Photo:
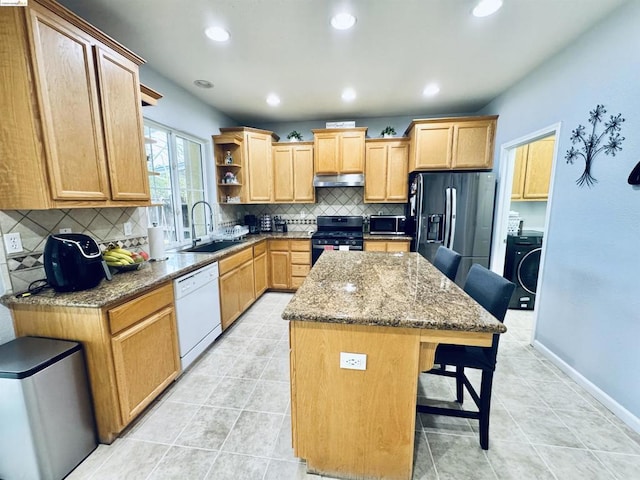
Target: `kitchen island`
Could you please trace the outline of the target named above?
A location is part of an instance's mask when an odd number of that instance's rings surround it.
[[[490,346],[493,335],[505,332],[506,328],[463,291],[417,253],[333,252],[322,255],[281,316],[290,322],[290,341],[292,438],[295,455],[306,460],[308,471],[343,478],[359,478],[411,479],[412,474],[418,373],[432,368],[436,348],[439,343]],[[367,358],[351,356],[341,367],[341,358],[346,354],[363,354]]]

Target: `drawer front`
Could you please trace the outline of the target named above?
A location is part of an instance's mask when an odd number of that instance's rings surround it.
[[[291,254],[291,263],[293,264],[310,265],[311,263],[310,252],[300,252],[292,251]]]
[[[291,246],[290,250],[293,251],[303,251],[310,252],[311,250],[311,244],[310,240],[291,240]]]
[[[151,291],[108,311],[111,333],[114,334],[128,327],[149,316],[155,312],[168,305],[172,305],[174,301],[173,287],[171,282],[167,284]]]
[[[273,251],[289,251],[289,241],[287,240],[269,240],[269,249]]]
[[[252,247],[249,247],[237,253],[223,259],[219,261],[219,274],[222,275],[245,263],[253,258],[253,251]]]
[[[292,289],[296,289],[300,287],[304,281],[305,279],[305,277],[298,277],[294,276],[291,280],[291,287]]]
[[[410,250],[410,242],[408,241],[389,241],[387,244],[387,252],[409,252]]]
[[[308,265],[293,265],[292,263],[291,268],[291,273],[292,277],[294,277],[299,276],[304,277],[308,274],[310,270],[310,266]]]
[[[257,257],[266,252],[267,248],[267,244],[266,240],[265,240],[253,246],[253,257]]]

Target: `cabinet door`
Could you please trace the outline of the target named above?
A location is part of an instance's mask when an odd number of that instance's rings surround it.
[[[254,271],[253,260],[251,260],[239,267],[236,272],[236,275],[239,288],[239,293],[238,297],[240,314],[244,312],[255,300]]]
[[[271,157],[271,137],[261,134],[248,133],[246,137],[247,143],[247,152],[248,178],[246,180],[248,184],[248,202],[261,203],[270,202],[272,198],[271,191],[272,158]]]
[[[180,370],[179,356],[177,344],[176,324],[173,306],[168,306],[116,335],[112,339],[112,346],[122,421],[125,425],[148,405],[178,374]]]
[[[544,200],[548,198],[549,185],[551,174],[555,141],[555,136],[547,139],[539,140],[528,145],[528,152],[526,166],[526,171],[524,184],[523,199]]]
[[[314,133],[315,159],[315,172],[318,174],[336,174],[339,170],[338,159],[339,137],[337,133]]]
[[[315,202],[315,190],[313,186],[313,179],[314,175],[313,164],[313,148],[310,144],[303,146],[298,146],[294,147],[293,167],[294,173],[294,201],[299,202]]]
[[[386,198],[386,202],[406,202],[408,199],[408,163],[409,147],[407,142],[395,142],[388,144],[387,159]]]
[[[387,242],[387,252],[410,252],[410,242],[405,240],[396,240]]]
[[[37,80],[40,108],[43,119],[44,144],[52,196],[56,200],[106,200],[110,197],[107,177],[103,135],[96,81],[96,75],[91,41],[78,30],[34,4],[30,9],[35,53],[34,63]]]
[[[364,202],[382,202],[386,200],[387,172],[387,162],[388,146],[383,143],[367,143],[366,148],[365,177],[365,181]],[[404,177],[404,183],[407,183],[407,179]]]
[[[491,120],[474,121],[462,122],[454,126],[452,153],[452,168],[457,169],[490,169],[493,164],[493,139],[494,135],[495,121]]]
[[[223,331],[230,326],[235,319],[240,315],[240,308],[239,291],[241,287],[235,269],[221,276],[219,280],[220,284],[221,321]]]
[[[415,170],[448,169],[451,167],[451,147],[453,135],[453,125],[450,123],[436,123],[432,124],[415,125],[412,137],[413,147],[413,167]]]
[[[528,145],[524,145],[517,148],[515,154],[515,159],[511,198],[513,200],[522,200],[523,198],[524,183],[525,179]]]
[[[138,66],[121,56],[96,47],[96,53],[100,85],[100,96],[102,108],[111,193],[112,200],[133,200],[148,201],[150,197],[146,159],[144,149],[143,129],[139,88]]]
[[[386,252],[387,250],[387,242],[385,241],[365,241],[364,244],[364,251],[381,252]]]
[[[342,132],[340,140],[340,151],[339,155],[340,163],[340,173],[364,173],[365,142],[365,136],[364,132]]]
[[[254,258],[254,271],[255,293],[255,299],[259,298],[266,290],[268,286],[268,278],[267,257],[266,253],[261,255]]]
[[[292,147],[288,146],[278,146],[274,148],[273,155],[274,185],[274,202],[292,202],[294,199],[294,151]]]
[[[276,289],[290,289],[290,268],[289,251],[270,251],[270,287]]]

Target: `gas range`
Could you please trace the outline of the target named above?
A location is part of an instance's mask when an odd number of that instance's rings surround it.
[[[363,221],[362,217],[356,216],[319,216],[317,219],[318,230],[312,235],[312,263],[313,265],[325,250],[350,250],[363,251]]]

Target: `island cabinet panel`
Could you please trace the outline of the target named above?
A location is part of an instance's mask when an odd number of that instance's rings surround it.
[[[413,455],[418,362],[420,351],[420,337],[410,329],[292,321],[290,325],[292,405],[292,425],[294,452],[297,457],[306,459],[308,471],[339,477],[348,472],[351,478],[411,479]],[[366,370],[339,369],[340,352],[356,352],[366,355]],[[333,470],[338,465],[341,470]]]
[[[119,433],[175,379],[180,371],[180,365],[174,308],[173,284],[169,282],[110,309],[70,307],[39,305],[13,305],[11,309],[17,336],[29,335],[77,341],[83,344],[99,439],[103,443],[112,443]]]
[[[143,60],[55,2],[48,0],[33,0],[25,8],[8,8],[0,10],[0,25],[3,36],[0,49],[0,75],[3,79],[3,92],[0,96],[0,110],[9,112],[16,122],[9,125],[0,146],[0,169],[7,174],[0,193],[0,209],[41,209],[77,207],[146,206],[150,200],[144,148],[138,74],[138,67]]]
[[[488,170],[492,168],[493,162],[494,137],[496,128],[497,116],[486,116],[482,117],[457,117],[414,120],[410,125],[405,133],[411,138],[410,156],[410,170]]]
[[[347,129],[320,129],[312,130],[314,135],[315,171],[316,174],[364,173],[365,143],[365,136],[367,128],[349,128]]]

